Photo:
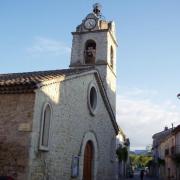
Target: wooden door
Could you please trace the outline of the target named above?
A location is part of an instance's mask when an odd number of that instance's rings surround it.
[[[85,148],[84,157],[84,161],[83,176],[83,180],[92,180],[92,170],[93,154],[93,146],[91,141],[88,141]]]

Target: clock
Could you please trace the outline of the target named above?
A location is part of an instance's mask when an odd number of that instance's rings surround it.
[[[89,18],[85,20],[84,25],[85,29],[89,29],[87,30],[93,29],[96,25],[96,20],[93,18]]]

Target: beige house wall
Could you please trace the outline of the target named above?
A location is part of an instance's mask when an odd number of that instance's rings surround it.
[[[165,160],[165,142],[162,141],[158,148],[159,158],[163,160]],[[163,179],[165,179],[166,175],[165,176],[166,172],[166,168],[165,165],[160,165],[159,170],[159,177]]]
[[[173,155],[171,151],[171,148],[174,147],[175,147],[175,137],[176,136],[172,135],[170,136],[166,139],[165,140],[165,149],[169,149],[169,154],[167,155],[165,155],[165,165],[166,169],[165,170],[166,174],[166,178],[170,177],[168,176],[172,177],[176,177],[176,167],[175,163],[173,159]],[[170,171],[170,175],[169,173]]]
[[[176,153],[180,154],[180,132],[179,132],[175,135],[176,137],[176,146],[175,144],[176,148]]]

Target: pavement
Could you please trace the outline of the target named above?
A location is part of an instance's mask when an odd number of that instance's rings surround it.
[[[121,180],[141,180],[139,176],[135,176],[132,178],[120,179]],[[159,180],[157,178],[151,177],[147,177],[145,176],[143,180]]]

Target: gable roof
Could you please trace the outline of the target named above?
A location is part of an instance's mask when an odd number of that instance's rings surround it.
[[[0,94],[8,94],[21,93],[25,93],[34,92],[32,91],[38,88],[38,84],[47,81],[52,80],[52,79],[64,76],[69,76],[75,74],[77,74],[88,71],[89,70],[93,68],[84,68],[79,69],[75,68],[77,69],[65,69],[46,71],[40,71],[30,72],[16,73],[4,74],[0,74]]]
[[[169,129],[159,132],[155,134],[154,134],[152,138],[153,138],[153,145],[154,147],[157,146],[169,136],[170,136],[172,132],[172,128],[169,128]]]

